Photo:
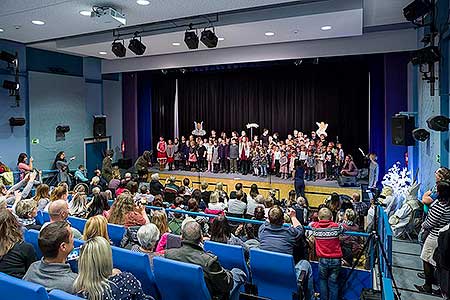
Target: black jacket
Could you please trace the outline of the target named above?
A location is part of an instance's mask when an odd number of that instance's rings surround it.
[[[162,195],[164,190],[164,186],[157,180],[152,180],[150,183],[150,194],[155,196],[158,195]]]
[[[187,241],[182,241],[182,248],[176,248],[165,250],[165,257],[174,260],[198,265],[202,267],[207,287],[213,299],[229,299],[229,294],[233,287],[233,278],[231,272],[223,268],[222,267],[219,262],[217,256],[206,252],[198,245]]]

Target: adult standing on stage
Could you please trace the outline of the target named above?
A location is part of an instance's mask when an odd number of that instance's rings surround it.
[[[157,144],[157,159],[159,163],[160,167],[160,170],[164,170],[166,165],[167,157],[166,150],[167,152],[167,145],[163,137],[160,137],[159,141]]]
[[[304,164],[301,160],[296,160],[295,165],[294,185],[297,197],[301,196],[305,198],[305,192],[304,194],[305,189],[304,172]]]
[[[55,161],[54,159],[53,169],[59,170],[58,171],[58,182],[66,182],[68,185],[70,189],[71,185],[71,180],[69,174],[69,166],[70,162],[76,158],[75,156],[71,157],[69,161],[69,162],[65,159],[65,155],[64,151],[60,151],[56,156]]]

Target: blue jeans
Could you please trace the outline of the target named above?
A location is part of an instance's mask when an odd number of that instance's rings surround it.
[[[312,268],[310,264],[307,260],[300,260],[295,266],[295,271],[297,279],[298,282],[300,275],[302,271],[305,271],[306,273],[307,286],[305,292],[304,299],[307,300],[311,300],[315,298],[313,298],[314,292],[313,281],[312,272]],[[299,286],[299,289],[303,288]]]
[[[260,175],[263,176],[267,176],[267,165],[262,165],[260,166],[261,170]]]
[[[321,258],[319,260],[319,267],[320,289],[320,300],[338,300],[339,294],[339,289],[338,278],[340,270],[341,264],[341,259]]]
[[[247,276],[246,275],[243,271],[237,268],[230,269],[233,276],[233,287],[231,291],[230,292],[230,300],[239,300],[240,293],[240,289],[241,287],[246,281]]]

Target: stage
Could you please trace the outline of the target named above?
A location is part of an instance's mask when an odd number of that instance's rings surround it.
[[[288,197],[289,191],[294,189],[294,184],[292,179],[284,180],[275,176],[269,176],[265,178],[249,175],[243,175],[238,173],[232,174],[222,173],[200,172],[183,171],[179,170],[175,171],[167,171],[169,170],[160,171],[156,168],[152,168],[151,173],[159,173],[162,182],[170,176],[175,176],[179,186],[184,177],[190,178],[193,188],[200,188],[201,181],[206,181],[209,185],[208,190],[214,190],[214,185],[218,182],[223,182],[225,191],[229,193],[234,190],[234,186],[238,181],[244,185],[244,189],[247,193],[253,183],[257,184],[259,189],[260,193],[266,196],[271,189],[276,189],[278,198],[282,199]],[[316,180],[318,181],[306,181],[305,193],[311,207],[318,207],[330,194],[334,192],[351,196],[354,192],[361,194],[361,187],[340,187],[336,181]]]

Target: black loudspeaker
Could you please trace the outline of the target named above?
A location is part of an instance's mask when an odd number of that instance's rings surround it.
[[[130,158],[126,159],[119,159],[118,162],[118,166],[120,169],[124,169],[127,170],[131,168],[132,166],[132,159]]]
[[[106,137],[106,116],[94,116],[93,133],[94,138],[102,138]]]
[[[412,132],[415,127],[415,121],[414,117],[410,116],[402,115],[396,115],[392,117],[391,126],[392,144],[397,145],[410,146],[415,145],[415,141],[413,137]]]

